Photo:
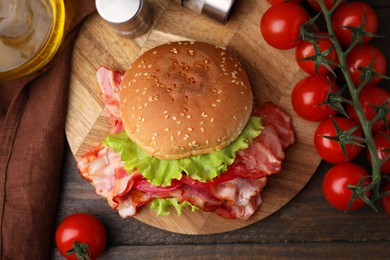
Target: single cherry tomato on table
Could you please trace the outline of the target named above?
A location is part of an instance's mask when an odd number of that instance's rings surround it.
[[[348,187],[348,185],[357,185],[363,177],[364,179],[364,186],[368,185],[369,183],[368,173],[365,169],[358,165],[353,163],[345,163],[336,165],[329,169],[325,176],[323,180],[322,186],[322,190],[325,198],[328,202],[331,205],[335,208],[341,210],[347,210],[348,205],[350,200],[352,196],[352,191]],[[361,199],[357,197],[348,209],[352,211],[363,207],[366,203]],[[369,192],[367,192],[365,196],[369,197]]]
[[[383,198],[382,199],[382,203],[383,207],[388,215],[390,215],[390,195],[387,196]],[[390,191],[390,182],[388,182],[384,185],[383,190],[383,192]]]
[[[332,25],[334,29],[334,33],[339,41],[341,46],[346,47],[350,46],[352,42],[352,32],[346,27],[354,27],[356,28],[362,25],[363,21],[363,17],[365,14],[365,24],[363,28],[366,31],[375,34],[378,28],[378,18],[376,13],[373,8],[369,5],[365,3],[361,2],[351,2],[339,6],[335,12],[332,17]],[[365,36],[361,39],[363,43],[367,42],[373,38],[369,36]]]
[[[281,3],[286,2],[290,2],[298,4],[303,0],[268,0],[266,1],[272,5]]]
[[[316,53],[315,49],[315,45],[309,41],[301,41],[296,48],[295,56],[298,64],[301,69],[310,75],[326,75],[332,72],[324,66],[319,64],[317,66],[314,60],[302,60],[306,58],[313,57]],[[319,49],[318,51],[323,55],[317,56],[324,60],[325,62],[330,61],[328,64],[333,71],[336,67],[333,63],[338,63],[338,59],[337,54],[330,39],[326,38],[314,38],[315,42]],[[316,32],[317,35],[326,35],[326,32]]]
[[[309,16],[304,8],[297,4],[292,3],[288,2],[284,2],[279,4],[273,5],[265,11],[261,19],[260,23],[260,27],[261,33],[265,41],[271,46],[277,49],[285,50],[293,48],[298,45],[299,41],[300,31],[300,26],[309,21]]]
[[[317,1],[318,0],[307,0],[307,1],[312,8],[317,11],[321,11],[321,8]],[[325,5],[328,10],[332,8],[334,6],[335,0],[324,0]]]
[[[343,163],[351,160],[355,158],[360,152],[362,147],[358,145],[350,144],[345,144],[347,159],[342,150],[340,143],[325,137],[326,136],[333,137],[337,135],[337,132],[332,120],[333,119],[326,119],[319,124],[314,134],[314,145],[317,152],[324,160],[330,163],[334,164]],[[337,124],[341,131],[346,131],[352,128],[356,127],[356,124],[350,120],[346,118],[340,117],[334,117],[333,120]],[[359,128],[351,134],[354,136],[362,137],[362,132],[361,128]]]
[[[378,155],[379,159],[382,159],[389,155],[390,155],[390,130],[386,130],[388,131],[376,133],[373,137],[373,139],[376,145],[376,151]],[[390,174],[390,160],[386,160],[381,166],[380,171],[383,174]],[[371,163],[371,158],[369,153],[367,149],[367,157],[370,163]]]
[[[75,213],[64,218],[56,230],[55,239],[58,250],[62,255],[68,259],[78,259],[77,255],[88,257],[91,259],[95,259],[100,256],[101,256],[105,248],[106,242],[106,232],[102,223],[95,217],[86,213]]]
[[[385,103],[390,97],[390,92],[386,90],[376,86],[365,86],[361,91],[358,96],[363,109],[364,114],[368,120],[372,120],[376,116],[376,112],[373,106],[379,106]],[[357,124],[360,122],[357,114],[355,108],[351,105],[347,105],[346,110],[348,115],[351,120]],[[372,131],[375,133],[386,128],[385,123],[382,119],[372,126]],[[386,120],[390,123],[390,115],[388,112],[386,115]],[[390,108],[390,103],[386,106]]]
[[[295,85],[291,94],[291,101],[295,112],[301,117],[309,121],[321,121],[327,119],[336,114],[337,111],[331,108],[328,104],[321,104],[326,101],[328,95],[337,91],[339,88],[335,83],[325,76],[309,76],[302,79]]]
[[[366,44],[358,45],[354,47],[348,55],[346,59],[347,66],[351,76],[352,80],[356,88],[361,81],[362,71],[358,68],[363,68],[368,67],[372,62],[372,70],[382,75],[385,75],[387,70],[387,61],[385,56],[382,51],[375,47]],[[380,77],[372,77],[370,84],[375,85],[379,83],[383,79]]]

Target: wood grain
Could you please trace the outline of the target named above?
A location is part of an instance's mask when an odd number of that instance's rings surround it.
[[[296,144],[287,151],[286,159],[283,163],[283,171],[270,178],[262,196],[264,201],[257,212],[249,221],[225,220],[212,213],[200,212],[186,212],[180,217],[173,213],[166,217],[155,218],[155,213],[144,207],[135,218],[149,225],[168,231],[187,234],[207,234],[225,232],[244,227],[263,219],[281,208],[297,195],[310,179],[321,160],[316,154],[312,145],[312,135],[315,125],[302,120],[295,115],[291,107],[290,92],[295,83],[304,76],[295,63],[293,51],[278,51],[266,45],[259,32],[259,23],[261,15],[268,7],[267,1],[240,1],[228,24],[223,26],[207,18],[199,16],[181,7],[175,1],[154,0],[149,2],[152,8],[154,20],[151,30],[145,35],[134,40],[122,38],[114,34],[107,25],[95,13],[85,23],[75,47],[72,66],[68,115],[66,127],[66,134],[71,149],[76,159],[102,141],[108,129],[108,114],[103,108],[95,75],[96,69],[102,65],[115,69],[124,70],[142,53],[146,50],[163,43],[180,40],[198,40],[229,48],[234,52],[247,70],[257,102],[271,101],[284,109],[292,116],[297,138]],[[93,190],[80,191],[82,196],[92,196]]]

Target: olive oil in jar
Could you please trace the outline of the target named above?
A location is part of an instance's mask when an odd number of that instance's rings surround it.
[[[0,0],[0,80],[6,80],[21,77],[37,71],[47,64],[53,57],[61,44],[64,32],[65,18],[65,9],[63,0]]]

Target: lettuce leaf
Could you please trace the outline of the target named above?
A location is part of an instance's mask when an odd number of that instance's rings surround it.
[[[130,139],[124,131],[109,136],[104,140],[103,144],[108,147],[112,148],[115,152],[119,153],[124,164],[125,169],[131,173],[135,168],[139,172],[151,183],[156,186],[170,186],[172,179],[180,179],[184,171],[190,178],[205,182],[214,178],[226,171],[228,166],[234,162],[237,151],[247,148],[249,143],[258,136],[263,128],[260,117],[251,116],[244,129],[237,139],[224,148],[220,150],[207,154],[197,155],[186,158],[175,160],[160,160],[155,157],[149,156],[137,145]]]
[[[179,216],[182,214],[182,210],[185,208],[191,208],[192,213],[193,212],[198,209],[197,207],[186,201],[179,203],[179,200],[176,198],[158,198],[150,202],[150,208],[155,211],[157,216],[166,216],[170,214],[169,208],[171,207],[175,208]]]

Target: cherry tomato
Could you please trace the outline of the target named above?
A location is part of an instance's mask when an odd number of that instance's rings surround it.
[[[375,108],[374,110],[373,106],[379,106],[383,104],[390,96],[390,92],[384,89],[380,88],[376,86],[365,86],[359,94],[359,99],[361,104],[363,108],[363,112],[368,120],[372,120],[376,115]],[[354,107],[351,105],[347,105],[346,109],[347,113],[351,120],[357,124],[361,123],[360,122]],[[385,129],[385,123],[382,119],[372,126],[372,130],[374,133],[379,131]],[[387,121],[390,122],[390,114],[387,112],[386,117]],[[386,106],[390,108],[390,104]]]
[[[325,160],[330,163],[335,164],[341,163],[349,161],[353,159],[359,154],[361,150],[361,146],[350,144],[346,144],[347,159],[343,152],[339,142],[323,137],[326,136],[336,136],[337,134],[336,128],[335,128],[331,119],[326,119],[319,124],[315,132],[314,137],[314,145],[319,155]],[[342,131],[346,131],[356,126],[354,122],[346,118],[340,117],[334,117],[333,119]],[[362,131],[359,127],[353,134],[355,136],[362,137]]]
[[[290,2],[299,4],[302,0],[268,0],[266,1],[272,5],[281,3],[286,2]]]
[[[79,253],[83,255],[87,254],[91,259],[95,259],[100,256],[101,256],[105,248],[106,242],[106,232],[104,226],[98,219],[91,215],[86,213],[75,213],[64,218],[57,228],[55,236],[56,244],[59,251],[62,255],[68,259],[78,259],[75,251],[76,247],[80,247]],[[67,252],[74,252],[68,255]]]
[[[318,0],[307,0],[307,1],[312,8],[317,11],[321,11],[321,8],[317,1]],[[335,0],[324,0],[325,6],[326,6],[328,10],[332,8],[334,5]]]
[[[341,45],[342,46],[347,47],[351,45],[352,41],[352,32],[348,29],[344,27],[346,26],[358,28],[362,24],[363,20],[363,15],[365,14],[366,19],[364,27],[364,30],[376,34],[378,27],[378,18],[376,13],[373,8],[369,5],[365,3],[361,2],[353,2],[344,4],[338,7],[332,17],[332,26],[333,24],[335,34]],[[367,42],[373,38],[365,35],[362,39],[363,43]]]
[[[365,178],[364,182],[364,186],[369,185],[369,179],[364,177],[368,177],[368,173],[365,169],[358,165],[351,163],[344,163],[336,165],[329,169],[324,178],[322,185],[322,190],[325,198],[328,202],[331,205],[335,208],[343,211],[347,209],[348,205],[352,195],[352,191],[348,187],[348,185],[357,185],[362,178]],[[364,207],[365,203],[361,198],[356,198],[348,209],[352,211]],[[365,194],[368,198],[369,193]]]
[[[337,111],[332,108],[326,104],[324,105],[319,105],[326,101],[328,94],[339,90],[338,86],[326,76],[309,76],[299,81],[294,87],[291,95],[291,99],[292,105],[296,113],[301,117],[307,120],[312,121],[321,121],[327,119],[336,114]]]
[[[323,75],[331,73],[326,67],[322,65],[318,66],[318,70],[316,73],[316,66],[314,61],[310,60],[301,60],[315,55],[315,48],[314,44],[308,41],[301,41],[296,48],[295,56],[298,64],[301,69],[307,73],[311,75]],[[331,40],[327,38],[316,38],[315,41],[319,49],[319,52],[323,53],[325,51],[331,49],[331,52],[324,57],[328,60],[335,63],[338,63],[338,59],[336,51],[333,49]],[[316,34],[320,35],[321,34],[326,35],[324,34],[328,34],[324,32],[317,32]],[[328,65],[333,69],[331,70],[335,69],[335,65],[330,64]]]
[[[388,196],[387,196],[382,199],[382,203],[383,207],[389,216],[390,214],[390,195]],[[383,190],[383,192],[388,191],[390,191],[390,182],[388,182],[384,185]]]
[[[390,152],[384,151],[390,149],[390,141],[387,139],[390,138],[390,130],[388,130],[384,132],[376,133],[373,137],[373,139],[376,145],[376,151],[380,160],[384,158],[390,154]],[[390,160],[386,160],[382,165],[380,169],[381,173],[384,174],[390,174]],[[368,150],[367,151],[367,157],[370,163],[371,163],[371,159]],[[388,137],[385,136],[387,135]]]
[[[299,42],[298,39],[300,35],[300,26],[307,22],[309,20],[309,16],[303,7],[299,5],[290,2],[286,2],[275,5],[272,5],[263,15],[260,22],[260,29],[263,37],[266,42],[271,46],[277,49],[285,50],[293,48],[298,45]]]
[[[348,55],[346,60],[347,66],[351,76],[353,83],[358,87],[362,73],[362,71],[358,69],[361,68],[368,67],[372,62],[373,64],[372,69],[376,72],[380,74],[385,75],[387,70],[387,61],[385,55],[378,48],[368,45],[365,44],[354,47]],[[369,83],[375,85],[379,83],[383,78],[378,77],[373,77]]]

